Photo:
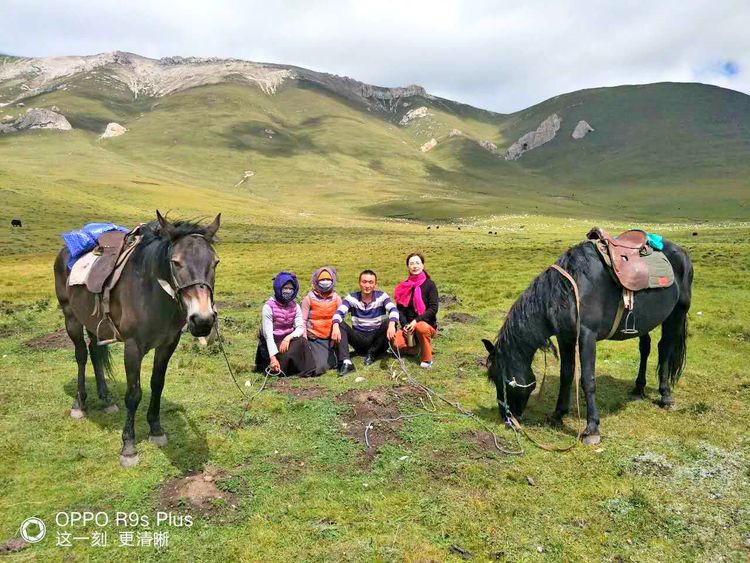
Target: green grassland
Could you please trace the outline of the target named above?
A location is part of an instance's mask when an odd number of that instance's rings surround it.
[[[750,537],[749,339],[750,293],[745,282],[750,266],[745,180],[736,150],[748,141],[742,134],[718,151],[720,132],[704,148],[690,178],[655,160],[639,168],[618,149],[591,135],[585,173],[566,160],[570,134],[508,163],[479,148],[475,140],[488,139],[503,147],[549,114],[575,102],[541,108],[538,115],[500,116],[445,103],[430,105],[433,130],[398,126],[399,115],[383,118],[312,87],[287,86],[273,96],[232,84],[193,89],[161,99],[129,99],[125,94],[107,95],[92,82],[37,98],[27,106],[58,106],[76,128],[72,132],[40,131],[0,136],[0,199],[6,215],[0,240],[0,452],[0,543],[16,536],[22,519],[36,514],[48,523],[48,538],[11,556],[8,560],[241,560],[394,561],[461,560],[463,549],[476,560],[745,561]],[[377,392],[406,384],[387,360],[366,368],[355,358],[361,382],[328,374],[314,380],[270,381],[242,419],[243,403],[215,344],[204,348],[185,336],[169,367],[161,418],[171,443],[161,450],[148,443],[145,416],[151,355],[144,361],[143,398],[136,423],[141,465],[124,471],[117,462],[124,419],[122,346],[113,346],[116,382],[109,384],[121,410],[112,416],[102,412],[90,377],[88,418],[74,422],[67,415],[76,390],[73,350],[37,346],[64,325],[53,295],[52,264],[61,233],[90,221],[109,220],[128,225],[152,219],[156,207],[180,217],[210,217],[222,211],[216,292],[227,353],[240,381],[260,382],[252,370],[260,309],[275,271],[293,269],[304,283],[317,266],[333,263],[339,270],[339,292],[355,289],[358,271],[371,266],[388,292],[404,275],[403,256],[420,249],[442,294],[455,298],[441,308],[434,369],[425,372],[408,359],[407,371],[475,414],[476,421],[459,417],[442,404],[433,415],[413,396],[398,400],[399,412],[422,415],[395,426],[372,457],[360,439],[347,433],[353,393]],[[604,342],[597,351],[597,381],[603,439],[601,446],[548,454],[522,439],[523,455],[504,456],[476,440],[487,424],[507,446],[515,440],[498,418],[492,386],[477,363],[484,355],[480,338],[493,338],[511,304],[536,275],[596,223],[615,231],[636,225],[662,234],[687,248],[696,268],[686,371],[675,391],[676,409],[665,411],[656,407],[655,345],[646,401],[628,401],[638,364],[637,342]],[[171,528],[168,548],[118,548],[114,526],[109,547],[55,547],[54,514],[63,510],[150,513],[166,507],[164,492],[175,479],[206,470],[218,472],[217,487],[233,501],[215,501],[202,513],[183,498],[173,511],[195,516],[192,528]],[[558,364],[550,356],[544,392],[531,400],[524,424],[541,440],[566,446],[573,439],[580,422],[569,416],[562,431],[546,423],[556,400]],[[599,130],[611,101],[596,112],[562,115],[565,129],[582,117]],[[443,136],[454,127],[466,135],[444,139],[429,154],[418,151],[426,136]],[[130,129],[122,138],[97,139],[109,119]],[[638,196],[614,207],[608,183]],[[451,312],[473,315],[473,324],[448,319]],[[10,229],[9,217],[22,217],[24,229]],[[593,162],[598,150],[606,151],[605,166]],[[541,355],[534,366],[540,376],[545,368]],[[256,174],[236,187],[246,169]]]

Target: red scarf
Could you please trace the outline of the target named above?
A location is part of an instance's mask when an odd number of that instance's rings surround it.
[[[422,315],[426,309],[422,294],[421,286],[427,278],[427,274],[423,271],[417,275],[409,275],[408,279],[399,283],[394,290],[394,297],[397,303],[405,307],[409,305],[411,293],[413,289],[413,305],[415,310],[418,315]]]

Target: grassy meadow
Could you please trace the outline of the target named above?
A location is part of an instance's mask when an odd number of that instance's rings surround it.
[[[270,97],[232,84],[191,90],[158,101],[60,91],[36,99],[36,107],[58,106],[76,128],[72,132],[40,131],[0,136],[0,202],[5,211],[0,229],[0,471],[0,552],[7,549],[25,517],[36,516],[47,522],[47,538],[7,556],[8,561],[291,561],[488,561],[746,561],[750,552],[750,369],[750,309],[747,189],[738,163],[735,176],[694,178],[681,204],[673,200],[688,181],[678,176],[625,182],[635,196],[616,209],[603,181],[582,182],[575,197],[569,184],[556,182],[566,162],[500,161],[466,138],[450,138],[425,156],[418,150],[426,135],[442,136],[455,127],[474,137],[505,143],[537,118],[520,114],[501,124],[480,113],[433,110],[435,122],[404,129],[312,89],[290,88]],[[91,367],[87,418],[73,421],[68,415],[76,390],[76,366],[53,291],[52,265],[62,232],[102,219],[129,226],[153,218],[156,207],[176,217],[222,217],[216,295],[229,360],[246,392],[257,389],[262,379],[252,373],[260,309],[277,270],[293,269],[305,287],[314,268],[331,263],[339,270],[338,292],[354,291],[359,270],[373,268],[387,292],[405,276],[404,255],[419,249],[443,297],[433,370],[421,370],[412,358],[405,362],[409,373],[474,414],[470,420],[414,391],[390,361],[378,362],[342,379],[331,373],[315,379],[271,379],[243,416],[243,401],[215,344],[204,347],[185,335],[170,364],[162,402],[162,424],[171,441],[161,450],[146,439],[151,354],[142,368],[143,398],[135,421],[141,464],[126,471],[119,466],[125,387],[121,345],[114,345],[115,379],[109,387],[121,411],[106,415],[97,400]],[[487,427],[495,431],[502,446],[514,447],[514,436],[498,419],[494,390],[479,363],[486,355],[479,339],[495,337],[511,304],[538,273],[596,224],[616,233],[634,225],[662,234],[687,248],[696,268],[686,371],[674,392],[676,408],[666,411],[656,407],[655,337],[645,401],[628,400],[638,366],[637,341],[600,343],[597,356],[597,396],[602,416],[602,445],[549,454],[522,438],[523,454],[511,457],[495,451]],[[71,547],[57,547],[55,515],[69,510],[150,515],[160,510],[194,518],[191,527],[168,526],[168,546],[120,547],[119,533],[156,528],[79,526],[70,531],[82,538],[109,531],[107,548],[76,539]],[[569,416],[561,430],[546,423],[556,401],[558,364],[549,356],[544,393],[531,399],[524,421],[533,436],[557,445],[569,445],[581,423]],[[363,425],[376,416],[420,415],[372,429],[375,448],[366,450]],[[110,119],[130,129],[124,136],[106,140],[96,138]],[[546,370],[541,354],[534,363],[538,377]],[[23,218],[23,229],[9,227],[11,217]],[[661,203],[651,214],[645,196]],[[246,169],[256,174],[237,187]]]

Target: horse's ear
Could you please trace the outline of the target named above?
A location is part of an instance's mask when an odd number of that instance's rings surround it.
[[[161,215],[160,211],[157,208],[156,215],[158,220],[161,228],[164,233],[171,237],[174,231],[173,225],[167,221],[165,217]]]
[[[220,226],[221,213],[219,213],[211,224],[207,228],[206,226],[205,236],[209,241],[214,237]]]
[[[493,344],[493,343],[486,339],[482,339],[482,342],[487,350],[488,353],[491,354],[495,353],[495,348]]]

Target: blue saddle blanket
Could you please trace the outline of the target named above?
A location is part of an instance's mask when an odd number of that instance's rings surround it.
[[[661,235],[653,233],[647,233],[647,242],[650,246],[656,250],[661,251],[663,250],[663,238]]]
[[[96,247],[99,236],[103,233],[116,230],[128,233],[130,229],[110,223],[88,223],[81,229],[68,232],[61,235],[69,252],[70,256],[67,263],[67,267],[71,269],[77,260],[86,253],[92,250]]]

